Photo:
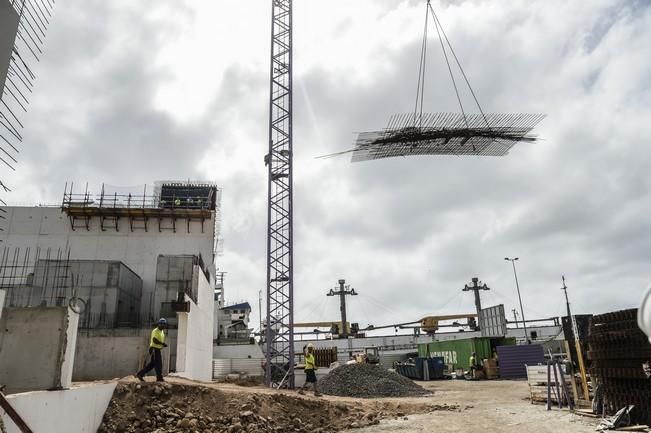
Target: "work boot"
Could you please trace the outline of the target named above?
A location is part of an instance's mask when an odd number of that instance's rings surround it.
[[[305,393],[303,389],[299,389],[298,392],[298,394],[303,395],[305,395]]]
[[[135,375],[136,377],[139,381],[143,382],[145,381],[143,377],[144,376],[139,375],[141,374],[137,374]]]
[[[315,391],[314,394],[315,397],[320,397],[323,395],[317,391]]]
[[[156,381],[159,382],[165,382],[165,380],[161,377],[159,378],[157,378]]]

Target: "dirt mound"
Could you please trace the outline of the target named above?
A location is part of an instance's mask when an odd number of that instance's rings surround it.
[[[243,388],[226,385],[224,390],[217,388],[223,385],[202,386],[193,384],[121,382],[117,386],[98,433],[172,433],[201,433],[288,432],[333,433],[344,429],[378,424],[381,418],[390,418],[409,413],[423,413],[435,410],[449,409],[425,403],[395,403],[387,401],[381,403],[337,402],[309,397],[300,397],[285,392],[271,393],[266,389]]]
[[[394,372],[389,371],[378,365],[366,364],[352,364],[340,366],[319,381],[319,390],[326,394],[340,396],[368,398],[383,397],[417,397],[431,393],[409,379]]]

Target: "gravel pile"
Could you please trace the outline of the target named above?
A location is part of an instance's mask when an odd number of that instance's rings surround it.
[[[389,371],[378,365],[368,364],[352,364],[339,366],[318,382],[319,391],[330,395],[367,398],[384,397],[411,397],[429,394],[429,392],[409,379],[394,372]]]

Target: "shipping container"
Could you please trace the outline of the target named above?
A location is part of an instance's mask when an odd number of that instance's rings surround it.
[[[431,380],[442,379],[444,376],[444,361],[442,357],[428,358],[424,358],[418,357],[410,362],[398,363],[396,365],[396,372],[401,375],[416,380]]]
[[[448,367],[448,371],[453,371],[460,368],[466,370],[470,368],[470,355],[475,352],[479,361],[483,359],[491,358],[494,348],[501,345],[515,345],[515,338],[498,338],[480,337],[457,340],[448,340],[419,344],[419,357],[442,357],[445,363]]]

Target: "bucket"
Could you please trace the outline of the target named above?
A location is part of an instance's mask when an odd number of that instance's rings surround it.
[[[638,324],[640,328],[644,331],[649,338],[650,343],[651,341],[651,288],[650,286],[643,298],[642,303],[638,311]]]

